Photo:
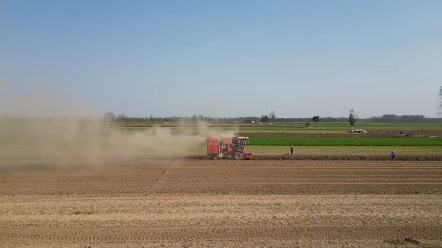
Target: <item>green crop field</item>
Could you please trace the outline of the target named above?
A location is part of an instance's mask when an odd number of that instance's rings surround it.
[[[263,125],[249,126],[251,125],[237,127],[238,132],[247,136],[251,134],[249,142],[246,149],[256,155],[263,154],[276,155],[289,154],[291,145],[295,145],[295,154],[302,155],[382,155],[388,156],[393,149],[400,155],[412,155],[429,156],[440,155],[442,152],[442,127],[440,123],[359,123],[356,127],[366,129],[368,133],[381,134],[386,134],[386,137],[364,137],[364,134],[356,134],[349,137],[351,126],[347,123],[311,123],[309,128],[304,127],[304,123],[284,123],[271,126]],[[308,135],[317,134],[333,134],[333,136],[327,137],[298,138],[298,137],[287,138],[277,137],[253,137],[253,134],[295,134],[293,135],[304,134]],[[192,150],[192,154],[205,154],[206,150],[206,146],[202,145]],[[413,132],[419,134],[414,137],[399,136],[400,131]],[[215,129],[219,130],[234,129],[228,127],[216,127]],[[344,136],[339,137],[340,133]]]
[[[240,133],[278,133],[283,134],[300,133],[304,133],[308,134],[313,133],[348,133],[352,127],[346,122],[331,122],[329,123],[310,123],[310,127],[304,127],[305,123],[277,123],[274,125],[248,124],[209,124],[209,128],[212,130],[227,131],[236,131]],[[375,123],[366,122],[362,123],[357,123],[356,128],[361,128],[366,129],[369,133],[386,131],[390,131],[398,133],[401,131],[410,131],[437,130],[442,130],[442,125],[439,123]],[[128,131],[143,131],[148,130],[154,126],[169,128],[172,132],[176,133],[193,131],[194,132],[198,132],[198,126],[194,124],[181,125],[177,124],[172,125],[152,124],[149,125],[145,124],[132,124],[128,126],[120,125],[116,126],[117,129]]]

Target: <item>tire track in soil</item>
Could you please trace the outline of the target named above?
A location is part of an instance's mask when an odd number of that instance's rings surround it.
[[[51,170],[33,171],[20,171],[5,173],[0,173],[0,195],[82,195],[99,196],[137,194],[146,194],[170,165],[171,161],[148,161],[146,162],[137,164],[116,166],[88,166],[60,168]]]
[[[148,195],[149,194],[154,190],[154,188],[164,176],[166,173],[167,172],[170,170],[174,163],[176,163],[179,161],[176,159],[172,161],[169,165],[158,178],[154,184],[152,185],[148,191]]]

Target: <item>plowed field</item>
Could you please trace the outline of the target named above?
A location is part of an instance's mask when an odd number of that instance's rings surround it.
[[[149,161],[131,165],[58,167],[14,165],[15,167],[0,165],[0,242],[2,247],[329,247],[408,247],[442,247],[442,161],[337,161],[275,160],[259,160],[249,161],[181,159],[172,161]]]

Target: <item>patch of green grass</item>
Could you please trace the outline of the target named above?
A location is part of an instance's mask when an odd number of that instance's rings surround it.
[[[83,214],[88,215],[92,214],[96,214],[96,212],[91,210],[87,210],[81,211],[82,210],[77,210],[71,213],[72,214],[76,215]]]
[[[250,145],[257,146],[288,146],[292,145],[297,146],[442,146],[442,139],[438,138],[332,138],[264,138],[251,138],[250,141]]]

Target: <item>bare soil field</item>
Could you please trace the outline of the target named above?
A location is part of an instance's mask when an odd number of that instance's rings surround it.
[[[3,247],[356,247],[442,247],[442,161],[317,161],[295,160],[261,160],[251,161],[180,159],[147,161],[126,165],[53,167],[40,165],[0,165],[0,240]]]
[[[384,161],[389,162],[390,158],[388,154],[386,155],[378,155],[374,154],[366,155],[359,155],[337,154],[325,154],[311,155],[313,154],[305,155],[295,155],[291,156],[290,154],[261,154],[259,155],[253,154],[253,160],[314,160],[327,161],[331,160],[342,161]],[[442,161],[442,155],[400,155],[395,158],[396,161]],[[204,155],[193,155],[191,156],[187,156],[188,159],[201,160],[206,160],[209,158]]]
[[[340,160],[338,161],[346,160],[350,160],[355,161],[359,160],[380,161],[388,161],[390,157],[383,155],[341,155],[337,154],[323,155],[294,155],[293,157],[287,154],[282,155],[255,155],[254,158],[256,160],[327,160]],[[406,161],[442,161],[442,155],[402,155],[396,157],[395,160]]]

